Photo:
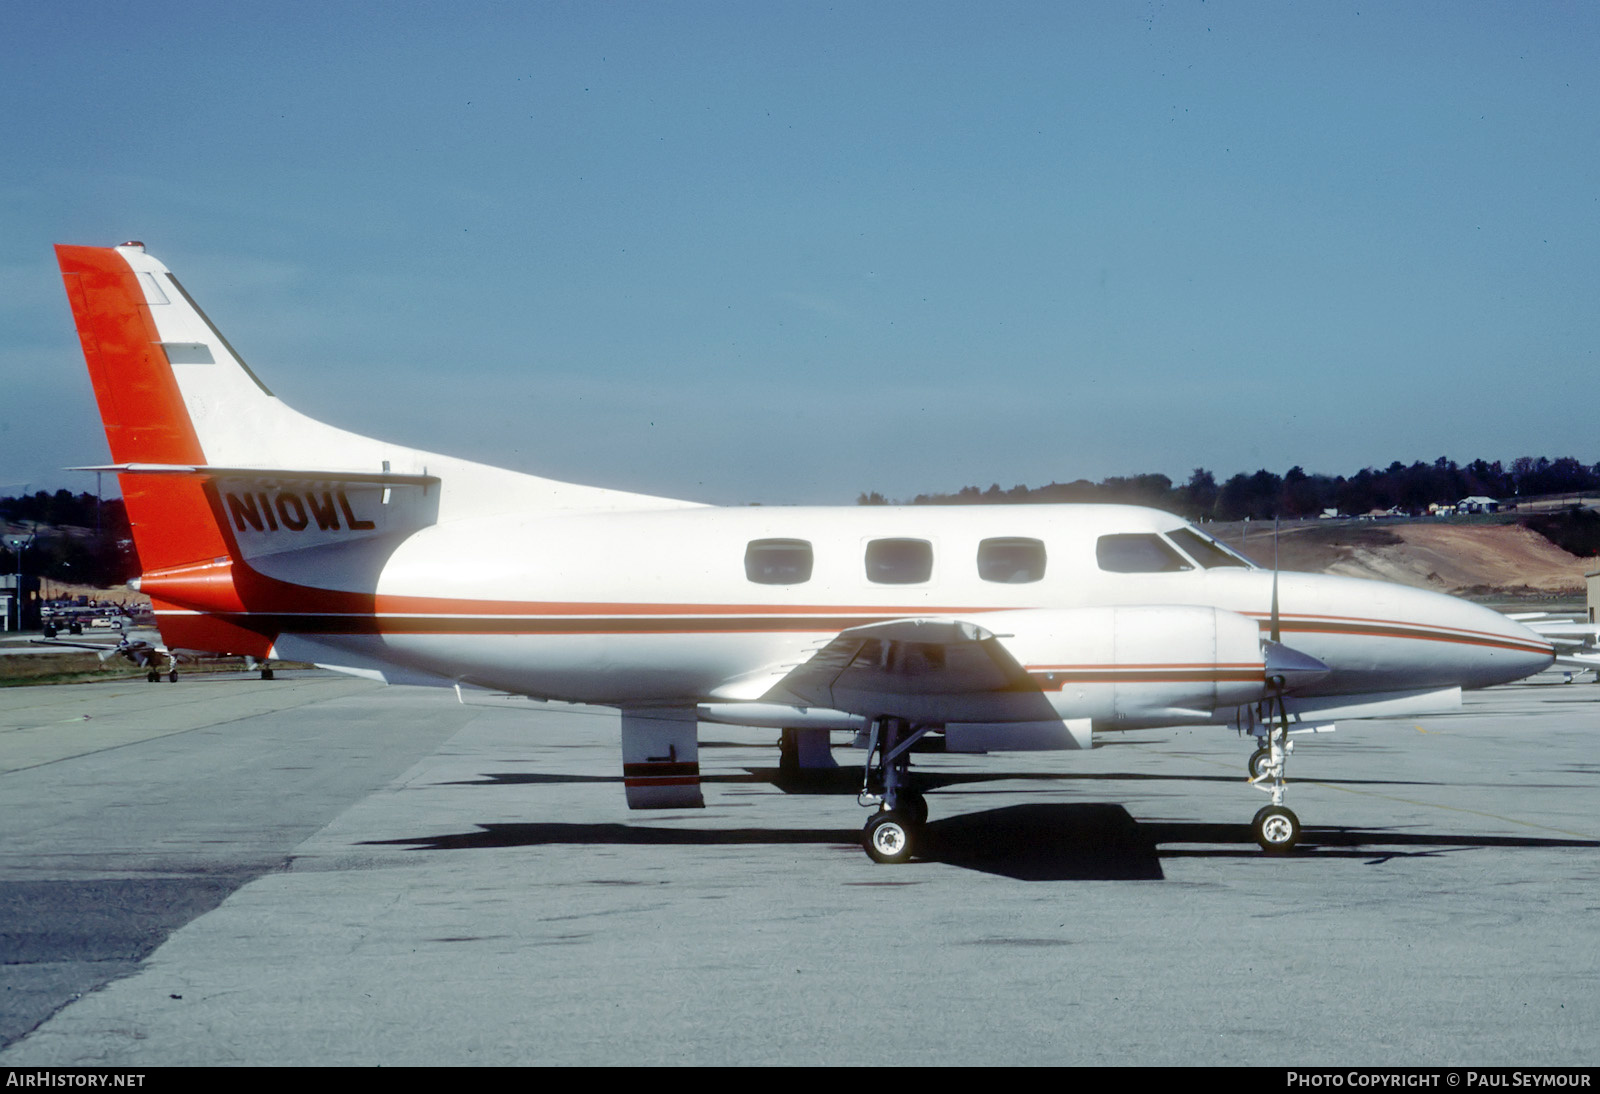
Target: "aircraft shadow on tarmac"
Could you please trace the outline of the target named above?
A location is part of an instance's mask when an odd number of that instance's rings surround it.
[[[915,862],[937,862],[1021,881],[1162,880],[1162,857],[1262,857],[1249,825],[1178,822],[1137,822],[1121,805],[1102,803],[1016,805],[967,813],[927,823],[912,866],[883,870],[882,881],[914,881]],[[847,846],[859,855],[859,831],[852,829],[670,828],[618,823],[536,823],[482,824],[477,831],[364,842],[373,846],[401,846],[434,851],[569,845],[659,846],[704,847],[738,845],[826,844]],[[1347,858],[1381,862],[1472,848],[1600,848],[1600,841],[1307,827],[1292,858]]]
[[[1244,763],[1240,764],[1240,775],[1169,774],[1125,771],[1092,773],[1076,772],[934,772],[913,768],[912,782],[918,789],[928,791],[974,784],[1014,781],[1062,783],[1095,782],[1157,782],[1243,784]],[[743,774],[701,773],[700,782],[705,785],[768,784],[788,794],[805,794],[854,796],[862,787],[862,770],[858,765],[833,769],[792,771],[781,768],[746,767]],[[622,775],[599,775],[495,772],[470,780],[460,780],[439,784],[479,787],[576,784],[623,783]],[[1302,781],[1331,786],[1417,786],[1440,785],[1432,781],[1412,779],[1306,779]]]

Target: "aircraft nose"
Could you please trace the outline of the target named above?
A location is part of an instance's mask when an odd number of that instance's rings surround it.
[[[1348,577],[1283,574],[1284,641],[1332,666],[1347,688],[1377,691],[1444,687],[1481,688],[1521,679],[1553,664],[1553,647],[1532,631],[1492,609],[1433,591]]]
[[[1548,668],[1554,663],[1554,647],[1545,639],[1522,624],[1488,608],[1474,605],[1491,623],[1489,647],[1494,656],[1487,659],[1481,671],[1487,682],[1468,686],[1480,687],[1519,680]]]
[[[1464,689],[1482,688],[1518,680],[1545,669],[1553,663],[1553,649],[1549,643],[1519,623],[1487,607],[1445,595],[1421,590],[1410,590],[1406,612],[1419,640],[1414,646],[1418,652],[1432,647],[1425,657]]]

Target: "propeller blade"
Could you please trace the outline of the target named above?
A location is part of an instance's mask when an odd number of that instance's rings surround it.
[[[1271,610],[1270,640],[1274,643],[1281,643],[1279,599],[1278,520],[1275,516],[1274,523],[1274,559]]]

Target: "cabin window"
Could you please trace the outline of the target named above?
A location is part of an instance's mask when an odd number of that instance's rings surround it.
[[[787,585],[803,583],[810,580],[813,568],[813,547],[808,541],[792,539],[763,539],[749,542],[745,555],[745,570],[748,581],[769,585]]]
[[[1159,536],[1153,534],[1120,534],[1101,536],[1097,542],[1096,554],[1100,569],[1107,572],[1126,573],[1151,573],[1185,571],[1193,568],[1174,548]]]
[[[1204,568],[1231,567],[1249,568],[1249,563],[1223,545],[1191,528],[1186,527],[1168,533],[1169,537],[1186,553]]]
[[[931,576],[933,561],[932,545],[929,541],[917,539],[881,539],[868,542],[865,555],[865,568],[868,581],[885,584],[913,584],[927,582]]]
[[[1018,584],[1036,582],[1043,578],[1046,564],[1045,546],[1041,541],[1029,538],[992,538],[981,541],[977,557],[978,572],[983,581]]]

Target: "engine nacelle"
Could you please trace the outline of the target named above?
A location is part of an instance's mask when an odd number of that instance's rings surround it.
[[[1023,667],[1062,720],[1090,719],[1100,730],[1211,721],[1214,710],[1255,702],[1269,693],[1258,621],[1234,612],[1207,607],[1167,605],[1002,612],[983,615],[982,624]]]

